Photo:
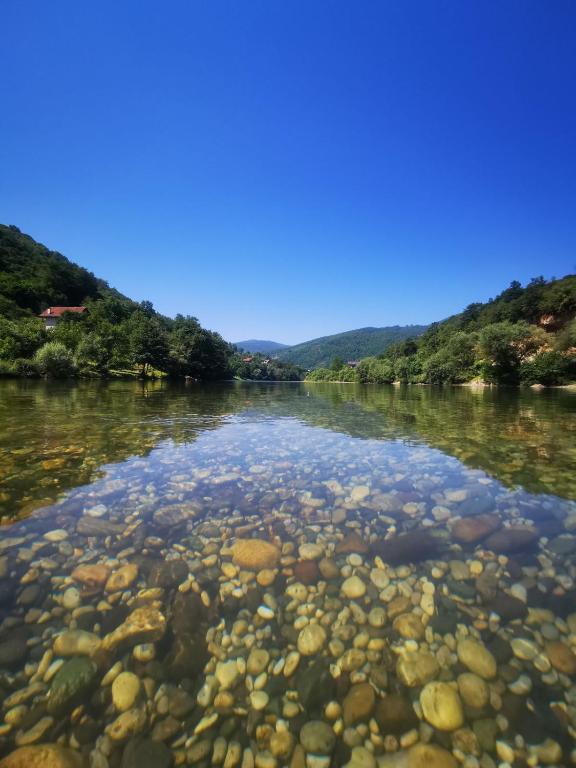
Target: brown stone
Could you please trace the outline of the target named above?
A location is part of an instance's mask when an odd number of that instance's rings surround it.
[[[320,570],[316,561],[312,560],[305,560],[297,563],[294,567],[294,574],[297,581],[307,585],[317,583],[320,577]]]
[[[110,574],[110,570],[106,565],[100,564],[94,565],[82,565],[76,568],[71,574],[72,579],[90,588],[100,588],[105,584],[108,579]]]
[[[560,672],[569,675],[576,675],[576,655],[566,644],[558,640],[553,641],[549,641],[545,643],[545,651],[553,667]]]
[[[389,603],[387,607],[387,611],[388,617],[392,620],[399,615],[409,610],[411,606],[411,602],[409,598],[403,595],[395,598]]]
[[[468,545],[477,543],[481,541],[497,531],[501,526],[501,519],[496,515],[488,514],[471,517],[463,518],[456,521],[452,529],[452,537],[457,543]]]
[[[127,589],[136,579],[138,575],[138,566],[135,564],[127,564],[112,573],[106,582],[105,587],[105,591],[109,593],[117,592]]]
[[[55,745],[45,745],[27,746],[19,748],[0,761],[0,768],[85,768],[87,764],[78,752]]]
[[[375,704],[375,692],[370,683],[359,683],[351,687],[343,701],[343,714],[344,724],[348,727],[354,725],[359,722],[367,721],[371,715]]]
[[[352,532],[336,545],[335,552],[338,554],[348,554],[352,553],[365,554],[369,551],[369,547],[356,532]]]
[[[457,768],[458,763],[451,753],[439,746],[432,744],[418,743],[408,750],[407,768]]]
[[[405,639],[421,639],[425,633],[425,628],[419,617],[413,613],[402,613],[395,618],[393,624],[393,629],[397,632]]]
[[[378,700],[374,713],[374,717],[380,728],[381,733],[385,735],[388,734],[400,735],[418,726],[419,721],[411,702],[406,696],[398,693],[391,693],[384,698]]]
[[[119,646],[128,647],[143,643],[151,643],[160,640],[164,635],[166,628],[166,620],[163,614],[156,607],[148,605],[136,609],[127,617],[126,621],[103,638],[102,644],[103,650],[113,650]]]
[[[268,541],[257,539],[238,539],[232,547],[233,560],[235,564],[242,568],[250,570],[260,570],[268,568],[275,568],[279,563],[281,554],[279,549]]]

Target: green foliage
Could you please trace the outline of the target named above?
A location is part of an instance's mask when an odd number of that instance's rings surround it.
[[[262,381],[300,381],[303,377],[303,371],[298,367],[288,363],[265,357],[263,354],[256,354],[248,356],[234,354],[230,361],[230,367],[234,376],[240,379]]]
[[[149,367],[158,369],[165,370],[168,362],[168,335],[158,319],[150,316],[143,310],[138,310],[132,316],[129,322],[130,353],[133,364],[140,368],[141,375],[145,376]]]
[[[220,335],[202,328],[196,318],[178,315],[175,320],[170,334],[169,345],[169,371],[175,376],[187,376],[197,379],[219,379],[226,378],[230,370],[231,347],[222,339]]]
[[[401,340],[376,357],[364,358],[354,371],[355,380],[362,383],[384,383],[395,381],[408,383],[457,384],[477,379],[498,384],[540,383],[550,385],[568,383],[576,378],[576,276],[568,276],[560,280],[547,283],[542,277],[534,278],[525,288],[515,281],[495,299],[485,304],[470,304],[461,314],[432,325],[418,338]],[[317,381],[344,380],[343,371],[323,368],[309,374],[306,380]]]
[[[527,384],[540,384],[548,386],[568,383],[576,378],[576,356],[569,357],[557,351],[546,351],[538,354],[528,361],[522,363],[520,370],[520,376],[522,381]]]
[[[35,353],[34,362],[37,369],[40,374],[56,378],[65,378],[74,375],[75,371],[74,359],[72,353],[62,342],[53,341],[48,342]]]
[[[51,251],[21,232],[17,227],[0,225],[0,312],[7,317],[14,318],[38,313],[47,306],[54,305],[76,306],[82,304],[88,298],[96,299],[105,296],[120,296],[103,281],[96,278],[92,273],[73,263],[57,252]]]
[[[36,373],[60,377],[68,375],[103,376],[118,373],[143,376],[156,375],[158,371],[173,376],[187,376],[197,379],[225,379],[232,377],[233,348],[218,335],[203,328],[195,318],[179,316],[172,320],[157,313],[150,301],[136,303],[109,288],[107,284],[59,254],[50,251],[13,227],[0,226],[0,375],[32,375]],[[53,329],[46,331],[43,321],[33,316],[48,305],[74,306],[83,304],[89,311],[83,314],[65,313]],[[296,378],[293,367],[286,367],[280,372],[275,368],[267,368],[262,374],[263,378],[282,378],[288,374]]]
[[[344,367],[344,362],[340,356],[335,356],[332,361],[330,367],[330,369],[334,372],[338,371],[342,368]]]

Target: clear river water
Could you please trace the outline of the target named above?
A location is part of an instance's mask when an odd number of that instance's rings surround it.
[[[168,384],[164,383],[0,381],[0,767],[80,768],[166,768],[183,765],[259,768],[363,768],[490,768],[501,765],[572,765],[576,754],[576,392],[290,383]]]

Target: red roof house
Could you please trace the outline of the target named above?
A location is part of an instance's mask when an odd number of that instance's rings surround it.
[[[56,306],[54,307],[49,307],[42,312],[39,317],[45,320],[45,328],[53,328],[66,312],[78,314],[88,313],[88,309],[83,306]]]

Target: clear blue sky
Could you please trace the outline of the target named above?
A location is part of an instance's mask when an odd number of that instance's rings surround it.
[[[515,278],[524,282],[534,275],[557,276],[576,271],[576,7],[574,0],[381,0],[352,2],[348,0],[96,0],[2,0],[0,60],[0,221],[12,224],[83,265],[135,299],[150,299],[164,314],[191,313],[230,340],[268,338],[289,343],[361,326],[429,322],[496,294]]]

